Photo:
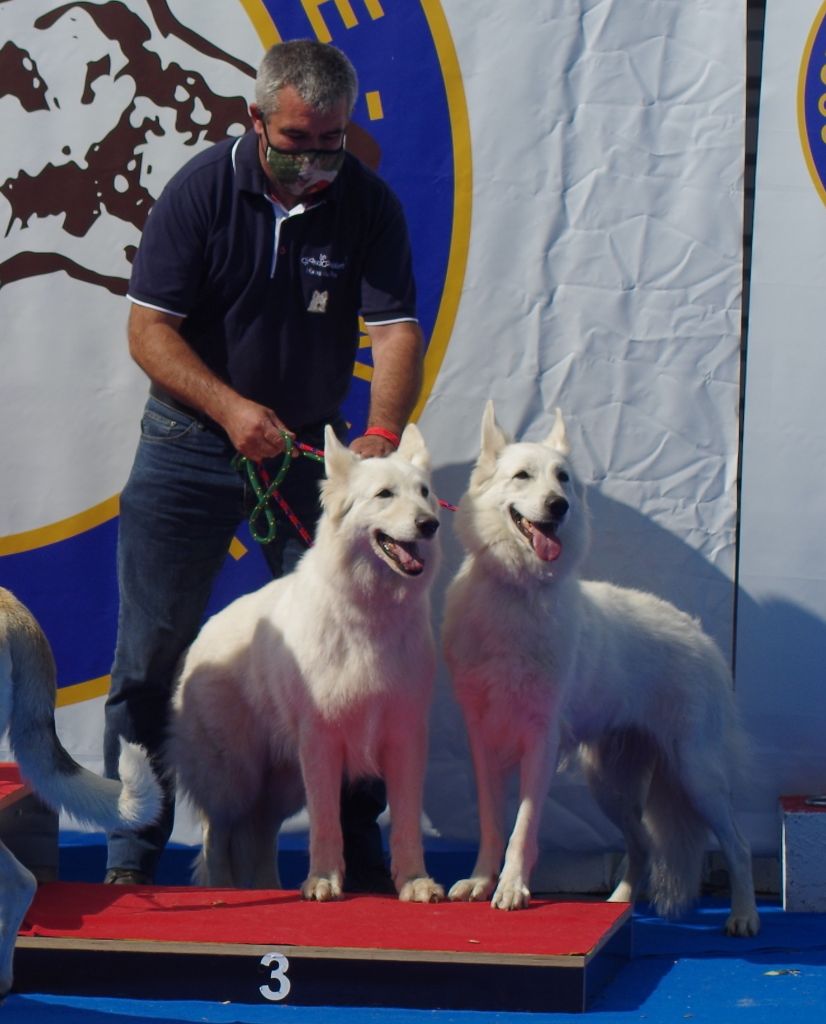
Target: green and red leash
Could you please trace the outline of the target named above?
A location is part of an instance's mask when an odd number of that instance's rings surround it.
[[[312,546],[312,537],[289,506],[279,490],[295,457],[294,452],[319,462],[324,462],[324,452],[305,443],[296,441],[289,435],[284,433],[285,450],[277,472],[272,480],[262,465],[239,453],[234,456],[232,464],[235,469],[245,474],[256,501],[248,519],[249,531],[254,540],[262,545],[272,543],[277,535],[277,520],[271,504],[273,500],[280,508],[307,547]],[[437,498],[439,506],[456,512],[456,506]],[[263,517],[265,528],[258,528]]]

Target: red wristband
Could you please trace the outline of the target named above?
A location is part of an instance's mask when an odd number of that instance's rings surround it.
[[[371,426],[366,429],[363,436],[378,436],[390,442],[393,446],[397,448],[400,442],[400,437],[391,431],[377,426]]]

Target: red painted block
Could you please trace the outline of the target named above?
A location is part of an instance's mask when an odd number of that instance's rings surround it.
[[[0,809],[7,807],[20,800],[31,793],[31,789],[21,778],[17,764],[12,762],[0,762]]]

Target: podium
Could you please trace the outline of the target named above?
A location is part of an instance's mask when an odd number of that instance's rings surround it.
[[[518,1011],[581,1011],[630,956],[631,912],[629,905],[577,900],[534,900],[526,911],[496,912],[487,904],[410,904],[388,896],[350,895],[331,903],[305,903],[296,891],[268,891],[166,886],[139,887],[59,882],[42,884],[21,929],[15,956],[15,990],[152,999],[175,999],[306,1005],[344,1005]]]

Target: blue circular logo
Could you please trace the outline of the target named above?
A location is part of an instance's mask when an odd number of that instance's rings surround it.
[[[826,3],[820,9],[812,26],[801,63],[798,88],[798,119],[802,148],[814,184],[822,200],[826,203]]]

